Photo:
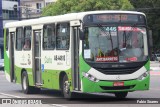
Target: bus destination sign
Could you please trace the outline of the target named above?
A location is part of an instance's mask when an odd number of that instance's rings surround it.
[[[87,21],[95,23],[105,22],[110,23],[111,21],[111,23],[115,22],[119,23],[118,22],[126,23],[129,22],[133,22],[133,23],[137,22],[140,23],[144,23],[145,21],[145,19],[143,15],[135,14],[120,14],[116,13],[118,14],[99,14],[89,15],[87,16],[87,20],[84,21]]]
[[[96,15],[96,19],[100,21],[118,21],[122,20],[123,21],[127,21],[128,19],[128,15]],[[136,17],[136,19],[137,19],[137,18]]]

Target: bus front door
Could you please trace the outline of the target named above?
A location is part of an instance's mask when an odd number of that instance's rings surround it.
[[[10,76],[11,82],[15,82],[15,74],[14,70],[15,72],[14,67],[14,44],[15,32],[10,32],[10,36],[9,41],[10,39],[10,43],[9,46],[10,44],[9,48],[10,52],[9,51],[10,63]]]
[[[79,27],[73,27],[73,31],[72,42],[73,46],[72,44],[73,48],[72,46],[72,63],[73,61],[72,65],[72,69],[73,73],[72,71],[73,76],[72,74],[73,78],[73,84],[74,90],[79,91],[80,91],[81,86],[80,85],[80,81],[79,66]]]
[[[33,33],[34,34],[33,39],[34,39],[33,42],[34,42],[33,45],[34,43],[33,48],[33,71],[34,77],[33,75],[34,79],[34,82],[36,86],[38,86],[42,85],[42,81],[41,66],[41,30],[34,30]]]

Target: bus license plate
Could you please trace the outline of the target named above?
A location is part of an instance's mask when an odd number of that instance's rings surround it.
[[[124,86],[124,82],[114,82],[113,86]]]

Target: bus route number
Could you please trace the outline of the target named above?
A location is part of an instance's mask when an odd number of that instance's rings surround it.
[[[55,61],[65,61],[65,55],[55,55],[54,58]]]

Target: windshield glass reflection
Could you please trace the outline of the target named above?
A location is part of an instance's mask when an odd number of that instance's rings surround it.
[[[117,26],[119,27],[111,26],[99,26],[97,27],[88,27],[86,28],[86,32],[84,44],[84,57],[87,61],[102,62],[122,62],[141,61],[146,60],[147,55],[144,55],[144,36],[146,36],[146,29],[143,27],[133,27]]]

